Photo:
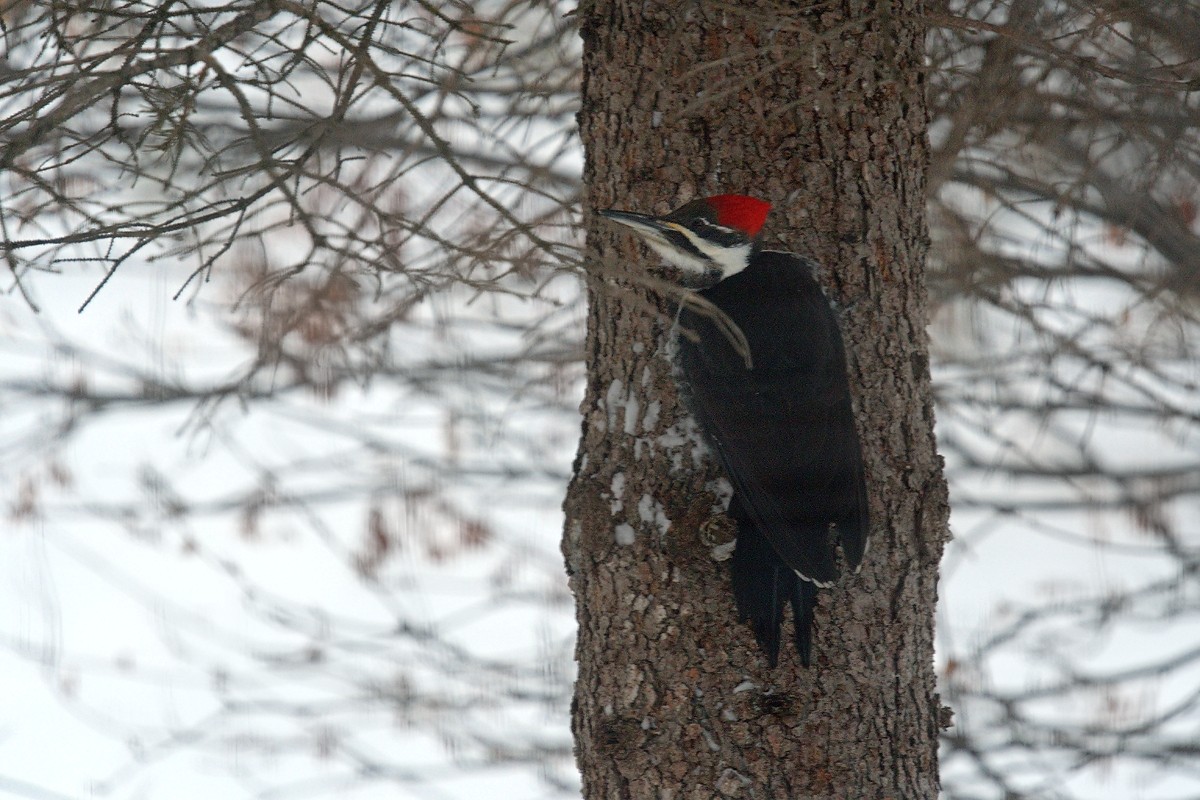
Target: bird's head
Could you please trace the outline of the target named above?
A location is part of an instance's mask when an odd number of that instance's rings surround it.
[[[694,200],[664,216],[659,217],[610,209],[599,212],[602,216],[634,229],[650,247],[670,263],[682,270],[682,283],[690,288],[706,288],[745,269],[757,245],[757,238],[771,207],[769,203],[753,197],[734,194],[722,194]]]

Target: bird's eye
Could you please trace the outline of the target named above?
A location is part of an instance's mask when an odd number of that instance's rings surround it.
[[[744,232],[717,224],[704,218],[699,218],[689,223],[689,230],[700,238],[726,246],[734,245],[748,237]]]

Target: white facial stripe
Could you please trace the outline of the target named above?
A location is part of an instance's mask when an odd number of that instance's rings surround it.
[[[714,266],[711,262],[700,259],[682,251],[657,234],[645,236],[646,243],[665,260],[681,269],[701,275],[707,272]]]
[[[668,262],[699,277],[719,272],[722,279],[732,276],[746,268],[754,245],[748,241],[736,247],[725,247],[704,239],[688,228],[676,222],[660,221],[655,224],[638,219],[636,215],[614,214],[605,214],[614,221],[636,230],[650,247]],[[680,247],[678,241],[672,241],[663,234],[663,227],[670,229],[672,233],[682,235],[697,253],[690,253]]]
[[[752,249],[752,242],[747,242],[739,247],[722,247],[699,236],[686,227],[675,223],[668,223],[668,226],[685,236],[692,245],[707,257],[722,274],[723,278],[727,278],[745,269],[748,264]]]
[[[659,227],[638,220],[621,217],[614,220],[633,229],[640,234],[647,245],[669,263],[688,272],[702,275],[715,268],[720,269],[719,265],[684,252],[666,238]],[[668,223],[668,228],[681,229],[675,223]]]

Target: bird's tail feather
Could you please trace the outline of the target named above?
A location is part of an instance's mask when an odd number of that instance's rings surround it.
[[[813,616],[815,606],[817,587],[812,582],[800,579],[795,573],[785,569],[785,572],[791,572],[792,585],[791,604],[793,610],[794,640],[801,662],[806,668],[811,664]]]
[[[815,606],[816,585],[802,579],[781,560],[765,537],[743,512],[735,496],[728,513],[738,522],[739,535],[731,563],[732,584],[740,621],[749,621],[759,645],[766,655],[771,666],[777,665],[784,609],[789,603],[793,609],[794,641],[802,664],[807,667],[811,660],[813,610]]]

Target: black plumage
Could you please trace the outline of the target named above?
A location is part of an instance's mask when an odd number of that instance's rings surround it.
[[[811,628],[816,586],[832,583],[840,575],[836,548],[839,540],[845,565],[857,569],[864,553],[869,529],[862,456],[851,405],[844,350],[837,316],[814,278],[812,262],[790,253],[757,250],[744,269],[697,293],[726,315],[742,333],[749,348],[750,364],[714,317],[685,304],[677,320],[676,354],[685,401],[728,475],[734,492],[728,511],[740,530],[732,564],[732,581],[740,618],[749,621],[772,666],[777,662],[784,606],[793,608],[796,646],[805,666],[811,661]]]

